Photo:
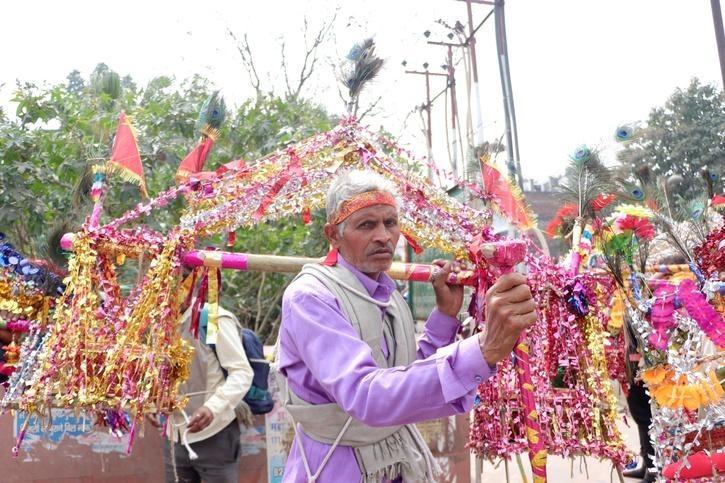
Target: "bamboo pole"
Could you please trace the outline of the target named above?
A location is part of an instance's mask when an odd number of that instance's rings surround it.
[[[186,266],[193,267],[205,266],[246,271],[259,271],[285,273],[298,273],[306,263],[320,263],[324,258],[315,258],[239,253],[209,250],[192,250],[182,255],[182,261]],[[393,262],[387,273],[392,279],[419,282],[431,282],[439,267],[434,265],[397,262]],[[476,273],[471,270],[463,270],[457,273],[451,273],[448,280],[448,284],[474,286],[476,282]],[[72,250],[73,234],[65,234],[61,241],[62,248],[66,250]],[[495,252],[495,244],[485,244],[480,249],[484,256],[492,257]],[[138,258],[141,253],[137,250],[133,250],[123,247],[123,254],[130,258]],[[114,254],[122,248],[101,244],[100,250],[107,250]]]
[[[185,265],[191,267],[205,266],[246,271],[257,271],[287,273],[298,273],[305,264],[316,264],[321,262],[323,258],[312,258],[254,254],[238,253],[204,250],[193,250],[183,255],[182,260]],[[439,267],[434,265],[410,263],[393,262],[387,273],[392,279],[420,282],[431,282]],[[448,283],[458,285],[474,285],[476,277],[474,271],[468,270],[449,274]]]

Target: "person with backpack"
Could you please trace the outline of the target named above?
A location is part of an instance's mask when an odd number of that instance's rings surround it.
[[[501,276],[486,294],[486,331],[456,342],[459,325],[457,317],[463,302],[463,287],[446,284],[449,273],[457,268],[449,262],[440,265],[432,281],[437,307],[427,320],[422,338],[416,343],[413,319],[409,308],[385,270],[389,270],[400,234],[397,197],[391,183],[371,171],[350,171],[335,179],[327,194],[327,223],[323,229],[333,248],[322,264],[307,264],[284,293],[278,351],[278,367],[286,382],[285,407],[292,420],[295,435],[284,471],[284,483],[391,482],[435,482],[437,464],[414,422],[468,412],[472,408],[477,386],[495,372],[497,362],[509,356],[520,333],[536,321],[535,305],[524,276],[514,273]]]
[[[164,445],[165,479],[167,483],[179,482],[188,483],[238,483],[240,472],[239,464],[241,453],[240,428],[239,415],[250,412],[243,400],[253,386],[254,372],[245,352],[240,334],[241,328],[237,318],[230,312],[219,306],[216,328],[209,327],[209,307],[205,306],[201,309],[197,338],[191,329],[192,308],[187,309],[181,319],[182,336],[195,350],[188,380],[181,385],[179,394],[188,397],[188,404],[184,409],[172,413],[166,423],[166,440]],[[159,421],[151,417],[153,425],[160,427]]]

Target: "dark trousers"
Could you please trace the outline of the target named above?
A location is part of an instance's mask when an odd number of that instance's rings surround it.
[[[651,468],[653,465],[650,455],[654,454],[654,449],[649,437],[648,430],[652,417],[650,403],[650,397],[646,394],[645,389],[642,383],[630,384],[630,390],[627,399],[628,406],[631,414],[638,428],[641,454],[644,462],[645,468]]]
[[[173,464],[175,462],[176,474],[180,483],[229,483],[239,483],[239,464],[241,449],[239,424],[236,419],[218,433],[207,439],[190,444],[191,448],[197,453],[198,459],[191,461],[187,449],[179,442],[174,443],[174,462],[172,462],[170,441],[166,438],[164,448],[165,474],[165,483],[172,483],[176,482]]]

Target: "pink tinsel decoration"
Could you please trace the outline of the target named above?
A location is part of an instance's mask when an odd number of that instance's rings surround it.
[[[725,347],[725,321],[721,315],[717,312],[713,306],[708,303],[704,296],[698,289],[694,282],[688,279],[681,282],[679,289],[679,297],[687,312],[698,324],[705,334],[719,347]]]

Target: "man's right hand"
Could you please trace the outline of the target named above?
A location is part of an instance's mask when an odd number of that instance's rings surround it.
[[[533,325],[537,319],[536,306],[525,277],[518,273],[511,273],[501,276],[496,283],[486,292],[486,331],[479,334],[479,341],[483,357],[489,366],[493,366],[501,360],[509,356],[521,332]]]

